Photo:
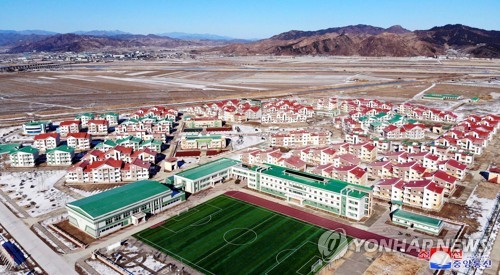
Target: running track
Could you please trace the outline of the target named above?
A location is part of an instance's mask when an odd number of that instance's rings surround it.
[[[346,234],[357,239],[374,240],[382,244],[382,246],[392,249],[391,244],[396,244],[396,243],[405,249],[404,253],[411,256],[418,257],[419,248],[411,246],[410,244],[402,243],[401,241],[386,237],[364,230],[341,223],[321,217],[315,215],[307,212],[274,202],[262,198],[238,191],[227,191],[225,195],[247,202],[251,204],[266,208],[279,213],[328,229],[333,230],[341,228],[345,230]],[[383,245],[388,244],[390,245]],[[400,249],[393,249],[396,250]]]

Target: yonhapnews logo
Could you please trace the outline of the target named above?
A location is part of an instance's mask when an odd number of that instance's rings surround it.
[[[343,256],[347,251],[345,248],[348,243],[345,230],[339,227],[338,229],[326,231],[320,237],[318,241],[318,249],[322,257],[324,262],[328,262],[335,258],[339,258]]]

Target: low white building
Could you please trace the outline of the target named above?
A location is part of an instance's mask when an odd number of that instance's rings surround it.
[[[39,156],[39,150],[30,146],[26,146],[13,151],[9,154],[11,165],[13,167],[35,167]]]
[[[74,150],[72,147],[66,146],[59,146],[59,147],[52,149],[47,150],[46,154],[47,164],[47,165],[52,166],[68,166],[72,164],[72,162],[74,155]]]

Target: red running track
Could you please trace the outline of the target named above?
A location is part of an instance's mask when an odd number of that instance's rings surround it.
[[[238,191],[229,191],[224,194],[226,195],[251,204],[266,208],[293,218],[331,230],[341,229],[345,230],[346,234],[352,237],[369,241],[374,241],[384,247],[395,250],[402,251],[398,248],[404,248],[404,253],[411,256],[418,257],[418,253],[420,249],[398,240],[386,237],[364,230],[341,223],[321,217],[315,215],[307,212],[274,202],[262,198]]]

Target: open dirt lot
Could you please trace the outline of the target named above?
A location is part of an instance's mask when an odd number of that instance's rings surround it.
[[[427,269],[427,262],[409,258],[396,253],[384,253],[374,261],[364,273],[366,275],[393,274],[417,274],[420,272],[422,274],[422,271]],[[430,274],[430,272],[426,272]]]
[[[0,73],[0,119],[12,118],[25,119],[26,113],[34,113],[44,118],[51,118],[54,114],[69,116],[74,113],[90,110],[108,110],[156,104],[193,103],[226,98],[286,96],[305,93],[329,96],[344,93],[358,96],[410,98],[434,82],[447,82],[464,79],[488,79],[500,77],[500,60],[447,60],[440,62],[433,59],[423,58],[300,57],[234,57],[200,56],[196,60],[154,61],[135,61],[73,65],[54,71],[45,71],[10,73]],[[477,95],[500,91],[500,87],[492,85],[487,87],[444,84],[435,86],[436,92],[452,92]],[[383,86],[371,86],[375,84]]]

